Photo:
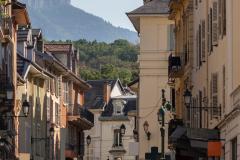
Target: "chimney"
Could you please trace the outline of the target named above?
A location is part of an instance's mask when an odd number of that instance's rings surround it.
[[[105,102],[108,103],[110,99],[111,90],[111,86],[108,81],[106,81],[104,82],[103,93],[103,97]]]
[[[144,5],[149,2],[153,0],[142,0],[144,1]]]

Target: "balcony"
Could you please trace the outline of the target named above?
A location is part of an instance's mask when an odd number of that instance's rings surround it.
[[[82,129],[85,130],[85,129],[87,130],[92,128],[94,124],[94,116],[91,112],[86,109],[85,109],[80,105],[75,105],[75,108],[74,105],[69,105],[67,109],[67,116],[68,114],[67,118],[68,122],[78,126]]]
[[[14,89],[12,84],[11,84],[9,79],[6,74],[0,74],[0,107],[1,105],[0,110],[1,113],[7,112],[10,112],[13,108],[14,104],[13,95]],[[9,95],[7,94],[12,93]],[[10,98],[11,97],[13,98]]]
[[[12,27],[13,29],[12,25],[13,25],[11,17],[10,17],[7,15],[4,16],[6,17],[2,17],[1,20],[1,24],[2,40],[0,40],[4,43],[7,43],[12,41]]]
[[[168,74],[169,78],[178,78],[182,76],[183,74],[183,68],[181,63],[181,59],[180,56],[173,56],[172,53],[169,57],[168,63],[169,62],[168,70]]]

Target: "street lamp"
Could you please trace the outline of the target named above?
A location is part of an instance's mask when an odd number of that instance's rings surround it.
[[[91,138],[89,134],[86,138],[87,145],[89,146],[91,142]]]
[[[55,137],[54,136],[54,131],[55,133],[54,127],[52,127],[49,129],[50,137],[51,138]]]
[[[192,93],[187,89],[186,89],[183,96],[184,96],[184,102],[186,106],[186,107],[190,107],[191,102],[192,98]]]
[[[30,110],[30,106],[29,101],[28,103],[26,99],[22,104],[23,112],[24,115],[23,116],[9,115],[3,115],[0,117],[27,117],[29,114]]]
[[[28,100],[25,100],[22,105],[23,111],[24,116],[27,117],[29,114],[30,107],[29,102],[26,101]]]
[[[120,131],[121,135],[124,135],[126,130],[126,128],[124,124],[123,123],[120,127]]]
[[[144,130],[147,136],[147,139],[150,140],[151,133],[149,131],[149,125],[147,121],[145,121],[143,125]]]
[[[157,114],[158,118],[158,120],[159,124],[164,126],[165,124],[165,112],[163,107],[161,107],[158,112]]]

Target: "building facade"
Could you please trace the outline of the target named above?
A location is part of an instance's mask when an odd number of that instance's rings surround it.
[[[210,147],[206,147],[203,153],[195,156],[199,158],[206,158],[211,155],[213,157],[220,157],[224,159],[239,159],[239,129],[237,123],[239,117],[238,98],[238,93],[239,77],[237,71],[238,62],[236,60],[239,54],[237,54],[239,37],[235,29],[238,25],[240,20],[236,19],[237,11],[240,2],[232,0],[228,1],[224,0],[210,0],[206,1],[194,0],[186,0],[176,1],[172,0],[169,4],[171,12],[169,18],[175,21],[175,27],[176,47],[175,51],[169,58],[169,79],[175,91],[175,99],[177,111],[177,117],[184,120],[186,127],[198,129],[199,133],[203,129],[208,129],[203,132],[210,134],[214,129],[218,129],[219,135],[214,140],[218,142],[213,144],[213,148],[217,148],[215,154],[211,154]],[[187,107],[184,100],[184,96],[187,90],[191,92],[192,98],[191,105]],[[209,146],[211,142],[210,137],[206,136],[205,139]],[[194,155],[187,154],[188,157],[194,157]]]
[[[125,159],[134,160],[138,153],[133,151],[137,149],[135,143],[137,137],[133,137],[136,130],[136,95],[128,91],[123,88],[121,82],[118,80],[97,80],[95,81],[88,81],[92,87],[86,94],[86,103],[85,107],[94,113],[94,127],[89,130],[84,132],[85,136],[85,155],[84,159],[88,160],[96,160],[107,159],[112,160],[119,159]],[[125,134],[121,134],[121,128],[124,124],[125,130]],[[91,141],[90,143],[86,140],[90,137]]]
[[[18,139],[15,135],[18,130],[18,126],[17,119],[13,117],[16,115],[18,110],[22,104],[18,102],[16,98],[17,84],[17,56],[16,52],[17,32],[17,26],[20,25],[26,26],[30,24],[29,18],[26,10],[26,6],[23,4],[13,0],[9,0],[7,1],[2,1],[0,5],[1,11],[1,29],[0,36],[1,40],[0,63],[0,74],[1,82],[0,86],[1,98],[0,103],[1,109],[0,113],[1,117],[1,124],[0,135],[1,139],[0,156],[1,159],[13,159],[18,157]]]
[[[140,54],[138,58],[139,62],[139,71],[140,69],[139,77],[138,118],[139,148],[139,159],[145,159],[145,154],[151,152],[151,147],[159,147],[159,153],[162,148],[168,153],[168,136],[165,136],[164,141],[164,148],[161,139],[160,126],[157,114],[159,109],[162,105],[162,90],[165,90],[165,97],[169,102],[171,93],[170,87],[168,85],[168,57],[174,48],[174,41],[172,29],[174,21],[168,19],[168,15],[169,11],[168,6],[169,0],[147,0],[149,1],[144,1],[144,5],[133,11],[128,13],[127,14],[132,23],[139,34],[140,40]],[[168,135],[168,124],[165,129],[165,135]],[[144,124],[148,124],[148,130],[144,130]]]

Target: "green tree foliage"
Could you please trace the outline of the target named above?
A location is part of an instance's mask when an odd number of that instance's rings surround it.
[[[126,40],[119,39],[114,41],[114,42],[109,44],[104,42],[100,42],[94,41],[90,42],[83,39],[74,42],[75,46],[80,52],[80,61],[82,66],[80,70],[81,77],[86,80],[107,79],[113,79],[120,78],[123,83],[128,83],[132,80],[136,78],[138,74],[137,58],[139,51],[139,46],[130,43]]]

